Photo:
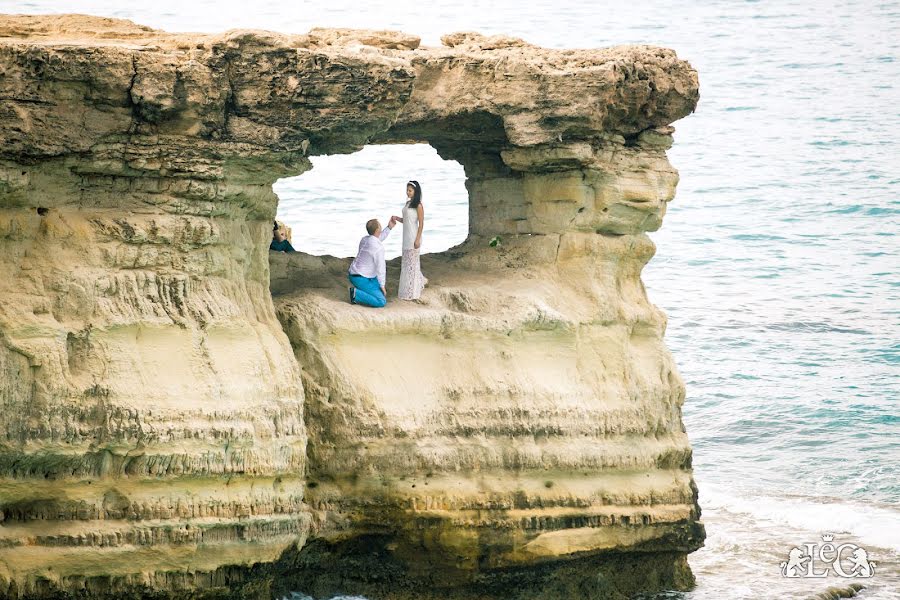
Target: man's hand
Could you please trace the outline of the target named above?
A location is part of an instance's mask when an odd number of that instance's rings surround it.
[[[380,288],[382,293],[386,298],[387,296],[386,291],[384,286],[381,286]]]
[[[389,219],[388,227],[391,228],[396,224],[397,219],[395,216],[391,216],[390,221]]]

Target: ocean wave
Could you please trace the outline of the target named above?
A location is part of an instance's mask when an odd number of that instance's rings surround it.
[[[749,515],[755,519],[773,524],[781,524],[819,534],[830,533],[837,535],[849,534],[862,543],[900,553],[900,508],[896,507],[823,498],[819,499],[795,497],[759,496],[736,496],[709,485],[700,485],[700,507],[707,507],[731,513]],[[797,540],[798,543],[815,540]]]

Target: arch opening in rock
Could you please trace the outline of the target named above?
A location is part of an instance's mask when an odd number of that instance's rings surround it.
[[[424,152],[432,166],[440,164],[445,170],[448,187],[463,183],[464,191],[457,187],[449,193],[458,210],[464,201],[468,209],[450,214],[450,224],[441,223],[442,216],[434,211],[434,198],[448,192],[401,168],[397,172],[393,204],[386,202],[384,215],[361,209],[359,223],[348,223],[350,231],[344,231],[344,256],[354,256],[365,222],[370,218],[379,218],[383,225],[390,214],[399,214],[404,198],[406,180],[417,179],[422,183],[427,207],[426,230],[439,225],[457,228],[457,232],[436,239],[445,240],[440,251],[432,250],[433,236],[429,235],[423,243],[422,270],[435,292],[426,295],[443,307],[448,302],[446,293],[457,299],[459,289],[466,298],[484,286],[477,264],[485,258],[481,253],[485,240],[500,239],[500,235],[541,233],[532,231],[525,211],[529,198],[519,185],[526,177],[506,164],[501,152],[510,145],[503,120],[497,115],[479,109],[439,116],[399,119],[385,130],[374,134],[365,146],[350,148],[337,146],[334,154],[325,152],[324,160],[335,159],[339,162],[381,148],[390,148],[400,156]],[[270,277],[272,294],[277,297],[305,291],[312,295],[346,303],[346,269],[351,259],[301,252],[289,254],[275,253],[270,254]],[[386,243],[388,300],[395,299],[400,269],[400,235],[391,234]],[[309,165],[322,160],[311,146]],[[284,189],[283,179],[272,185],[275,191]],[[458,228],[464,213],[466,222],[465,233]],[[506,249],[496,247],[495,255],[505,254]],[[359,192],[369,182],[363,182],[354,188]],[[471,254],[475,263],[460,259]],[[344,307],[328,308],[342,312]],[[304,172],[297,181],[309,175]]]
[[[406,182],[411,179],[419,181],[423,188],[426,217],[422,254],[441,252],[465,241],[468,234],[468,198],[462,166],[456,161],[442,159],[432,147],[425,143],[368,145],[354,154],[316,156],[311,159],[313,169],[298,176],[281,178],[272,187],[278,197],[277,219],[292,229],[292,247],[305,254],[351,257],[356,253],[360,237],[365,234],[364,225],[369,218],[377,218],[385,225],[389,215],[399,215],[406,198]],[[402,225],[398,224],[396,229],[384,242],[386,259],[393,259],[401,254]]]

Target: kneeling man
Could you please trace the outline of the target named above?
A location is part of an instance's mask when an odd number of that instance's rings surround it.
[[[383,231],[378,219],[370,219],[366,225],[367,235],[361,239],[357,255],[349,267],[348,276],[352,285],[349,290],[351,304],[360,304],[373,307],[383,307],[386,303],[385,283],[386,279],[386,268],[382,241],[387,237],[397,221],[392,216],[387,227]]]

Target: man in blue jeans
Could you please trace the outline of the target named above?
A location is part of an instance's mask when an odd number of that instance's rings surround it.
[[[373,307],[383,307],[386,303],[385,281],[386,277],[386,268],[382,241],[387,237],[395,224],[397,220],[392,215],[387,228],[383,230],[378,220],[374,219],[369,220],[366,225],[367,235],[361,239],[357,255],[349,267],[348,276],[352,285],[349,289],[350,300],[351,304],[360,304]]]

